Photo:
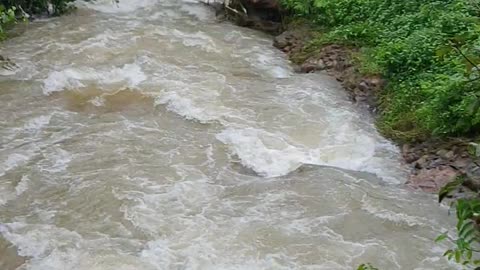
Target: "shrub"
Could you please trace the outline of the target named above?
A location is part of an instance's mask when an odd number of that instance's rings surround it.
[[[5,28],[13,24],[17,21],[17,18],[22,18],[26,19],[27,15],[38,14],[46,14],[51,16],[55,16],[60,15],[68,11],[73,7],[68,4],[75,0],[0,0],[0,41],[6,38]]]

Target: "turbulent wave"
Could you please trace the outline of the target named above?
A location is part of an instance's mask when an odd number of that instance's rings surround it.
[[[19,71],[0,78],[0,227],[1,241],[8,243],[7,259],[0,254],[0,266],[9,269],[37,270],[91,269],[152,270],[174,269],[201,270],[352,269],[364,262],[370,262],[380,269],[451,269],[441,257],[445,246],[434,246],[433,238],[453,226],[446,218],[446,210],[438,207],[432,196],[408,192],[397,185],[405,181],[405,169],[401,164],[398,149],[379,135],[367,114],[354,106],[335,80],[320,74],[295,74],[286,57],[272,47],[270,37],[226,23],[216,23],[211,10],[193,0],[122,0],[117,4],[105,1],[78,2],[79,10],[68,16],[32,23],[25,34],[2,44],[2,51],[21,67]]]

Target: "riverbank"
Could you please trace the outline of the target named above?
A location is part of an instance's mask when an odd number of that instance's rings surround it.
[[[471,131],[463,133],[436,135],[425,127],[420,127],[418,121],[423,121],[418,115],[410,119],[416,109],[426,111],[419,105],[411,111],[405,108],[396,109],[392,107],[411,105],[397,101],[406,98],[392,90],[401,85],[394,76],[386,76],[376,67],[368,67],[377,65],[366,58],[365,47],[362,43],[349,42],[336,42],[331,39],[331,34],[322,27],[314,26],[306,20],[293,19],[282,15],[271,16],[271,14],[286,12],[280,10],[278,1],[239,1],[233,6],[234,12],[230,9],[226,10],[226,17],[241,26],[245,26],[273,34],[273,45],[283,51],[296,66],[296,70],[301,73],[324,72],[334,76],[344,87],[350,95],[353,102],[361,106],[366,106],[377,119],[377,126],[382,134],[390,139],[400,147],[405,163],[409,165],[411,170],[409,180],[405,183],[408,187],[429,192],[436,192],[446,184],[454,180],[458,177],[462,177],[466,180],[464,185],[474,191],[478,191],[480,187],[480,160],[477,153],[476,134],[476,128],[472,126]],[[417,97],[411,97],[412,103],[416,102]],[[415,94],[415,86],[410,90]],[[396,119],[394,125],[391,116]],[[236,11],[245,9],[244,13]],[[430,86],[435,90],[435,85]],[[460,116],[459,120],[465,120]],[[433,117],[427,116],[428,120]]]
[[[382,111],[379,107],[379,99],[388,82],[379,75],[366,75],[362,74],[354,58],[358,52],[359,48],[332,44],[321,46],[310,52],[307,46],[315,34],[303,24],[296,24],[292,26],[287,26],[285,31],[274,37],[273,42],[274,46],[286,53],[290,60],[297,65],[297,71],[302,73],[319,72],[325,72],[336,78],[350,95],[353,102],[368,108],[371,113],[377,116]],[[479,159],[469,152],[474,139],[457,137],[433,138],[421,141],[407,142],[390,137],[400,148],[405,162],[410,165],[411,173],[406,185],[415,189],[419,189],[429,192],[436,192],[446,184],[461,176],[466,178],[466,185],[471,189],[478,192],[480,185],[480,174]]]

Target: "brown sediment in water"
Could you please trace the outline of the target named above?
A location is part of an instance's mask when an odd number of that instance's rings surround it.
[[[25,263],[26,259],[26,258],[19,255],[17,250],[10,242],[5,239],[0,235],[0,269],[5,270],[14,270],[16,269]]]
[[[116,112],[132,109],[138,110],[139,109],[149,111],[154,110],[154,97],[142,92],[127,88],[114,91],[108,91],[95,87],[89,87],[80,89],[63,91],[52,94],[52,98],[58,98],[63,102],[65,107],[70,111],[79,112],[103,113]]]

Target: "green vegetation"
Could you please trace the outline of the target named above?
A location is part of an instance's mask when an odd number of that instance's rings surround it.
[[[312,51],[330,43],[359,47],[360,53],[357,57],[359,70],[366,75],[380,75],[388,81],[388,85],[378,97],[381,114],[378,124],[379,128],[386,136],[401,141],[423,140],[432,136],[477,136],[480,129],[480,71],[477,65],[480,61],[480,0],[282,0],[284,6],[294,17],[307,19],[322,28],[322,34],[313,40],[306,50]]]
[[[378,270],[378,269],[374,267],[370,264],[366,263],[368,264],[363,264],[358,267],[357,270]]]
[[[19,19],[25,19],[33,15],[44,15],[55,16],[60,15],[69,11],[71,7],[69,4],[75,0],[0,0],[0,41],[6,38],[5,28],[7,28],[13,24]]]
[[[480,240],[479,221],[480,223],[480,200],[477,196],[470,198],[461,198],[452,202],[451,206],[455,208],[456,212],[457,222],[456,228],[457,232],[456,239],[449,239],[456,244],[454,248],[447,250],[444,254],[447,258],[463,265],[474,266],[480,265],[480,260],[476,259],[480,251],[478,248]],[[440,202],[465,182],[463,177],[458,177],[457,180],[446,185],[439,193],[439,200]],[[449,238],[448,234],[444,233],[437,237],[436,242],[439,242]]]
[[[0,5],[0,40],[2,40],[6,38],[5,30],[4,30],[6,26],[10,25],[16,21],[15,12],[16,8],[14,7],[8,8],[8,9],[4,7],[6,6]]]

